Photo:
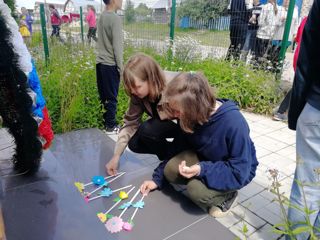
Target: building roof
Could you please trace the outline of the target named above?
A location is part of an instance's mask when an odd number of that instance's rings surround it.
[[[152,7],[152,9],[161,9],[166,8],[167,10],[168,6],[168,2],[171,0],[158,0]]]
[[[20,11],[21,7],[25,7],[28,9],[34,9],[35,3],[42,3],[46,2],[48,4],[55,4],[64,5],[66,1],[67,0],[27,0],[29,1],[23,0],[16,0],[16,6],[18,11],[19,9]],[[71,0],[73,5],[77,8],[81,6],[84,7],[88,5],[92,5],[96,7],[100,7],[100,0]]]

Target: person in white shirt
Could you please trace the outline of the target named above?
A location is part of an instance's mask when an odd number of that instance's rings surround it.
[[[274,36],[277,24],[278,18],[277,19],[278,13],[278,5],[277,5],[275,0],[269,0],[267,4],[263,5],[261,13],[259,17],[259,28],[257,32],[257,39],[256,54],[255,59],[257,63],[257,64],[261,64],[263,60],[263,58],[267,58],[268,50],[270,43]]]
[[[289,0],[284,0],[283,5],[278,7],[278,22],[273,39],[272,40],[272,46],[270,59],[272,63],[273,71],[277,72],[280,71],[281,65],[281,63],[279,63],[279,59],[282,42],[285,27],[287,18],[289,2]],[[298,8],[299,7],[295,6],[293,13],[292,19],[289,36],[288,37],[288,41],[285,47],[288,48],[291,44],[294,39],[297,32],[298,26]]]

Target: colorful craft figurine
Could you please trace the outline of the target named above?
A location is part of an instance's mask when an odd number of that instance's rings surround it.
[[[85,200],[87,203],[93,200],[103,197],[109,197],[114,193],[130,187],[133,185],[129,185],[124,187],[114,190],[109,189],[111,188],[106,188],[101,191],[98,196],[97,196],[90,198],[87,196],[85,196]]]
[[[115,199],[116,201],[114,205],[108,210],[104,213],[100,212],[101,213],[97,213],[97,215],[101,222],[105,223],[107,219],[109,219],[113,217],[113,216],[108,213],[119,204],[122,200],[127,199],[129,194],[134,190],[135,186],[133,186],[127,193],[122,191],[119,193],[119,197],[118,197]]]
[[[105,177],[101,176],[96,176],[92,177],[92,181],[88,183],[85,184],[80,182],[76,182],[74,183],[76,187],[80,193],[83,193],[85,188],[91,185],[96,185],[98,186],[107,185],[106,182],[107,179],[113,178],[115,179],[110,180],[109,183],[116,179],[124,174],[125,174],[125,172],[121,172],[113,176],[109,176]]]
[[[108,228],[106,229],[112,233],[120,232],[123,228],[123,224],[124,224],[123,220],[121,218],[124,213],[125,213],[128,208],[128,207],[124,209],[123,210],[119,216],[120,217],[114,216],[105,223],[105,227]],[[138,189],[134,196],[133,196],[129,202],[130,204],[131,205],[135,198],[136,198],[140,191],[140,189]]]
[[[144,203],[143,200],[145,196],[144,194],[141,199],[137,202],[134,204],[131,205],[136,208],[133,214],[129,220],[128,222],[124,222],[123,225],[123,229],[126,231],[131,231],[134,225],[133,222],[133,220],[138,210],[138,209],[142,209],[144,207]]]

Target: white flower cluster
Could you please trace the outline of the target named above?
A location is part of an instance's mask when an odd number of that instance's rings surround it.
[[[189,36],[176,36],[173,42],[173,46],[172,48],[174,57],[179,60],[185,62],[191,62],[198,59],[201,59],[202,54],[201,53],[201,46],[200,42],[196,40]]]

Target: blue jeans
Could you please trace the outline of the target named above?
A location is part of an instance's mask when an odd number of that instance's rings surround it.
[[[311,225],[318,228],[320,225],[319,219],[320,193],[320,120],[320,111],[313,107],[307,103],[298,119],[296,135],[296,146],[297,160],[294,181],[291,191],[290,202],[293,206],[298,206],[302,208],[306,207],[310,210],[316,211],[309,216]],[[305,213],[289,206],[288,217],[292,225],[292,229],[303,226],[305,221],[306,216]],[[309,238],[310,233],[302,233],[296,236],[298,240],[305,240]],[[303,185],[303,187],[299,186],[296,182],[297,181]],[[316,232],[317,236],[320,236],[320,232]],[[285,238],[289,240],[289,237]]]
[[[256,39],[257,29],[249,29],[247,32],[247,33],[244,45],[242,49],[244,51],[245,51],[249,52],[251,49],[252,54],[254,54],[256,45]]]

